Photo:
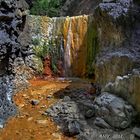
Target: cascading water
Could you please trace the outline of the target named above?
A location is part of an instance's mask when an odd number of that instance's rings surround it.
[[[64,53],[64,61],[65,75],[66,77],[71,76],[71,70],[70,72],[71,68],[71,39],[72,41],[71,36],[71,31],[72,33],[71,26],[71,21],[70,19],[68,33],[67,38],[67,42],[66,47]]]

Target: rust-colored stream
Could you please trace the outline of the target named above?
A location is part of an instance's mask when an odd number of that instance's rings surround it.
[[[59,127],[50,119],[52,118],[47,117],[44,115],[42,115],[43,113],[49,106],[58,101],[58,99],[54,98],[53,95],[56,92],[64,89],[68,86],[79,86],[83,87],[85,85],[81,83],[73,83],[73,84],[68,81],[56,81],[58,80],[53,81],[37,80],[33,80],[31,81],[30,82],[31,86],[26,90],[19,93],[14,96],[14,100],[19,109],[19,112],[16,117],[13,117],[9,119],[4,129],[0,130],[0,140],[73,140],[76,138],[71,138],[63,136],[59,129]],[[40,101],[38,105],[32,105],[31,102],[32,99],[36,99]],[[49,96],[50,98],[47,97]]]

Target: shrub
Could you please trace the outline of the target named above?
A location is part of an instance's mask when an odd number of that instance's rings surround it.
[[[59,12],[58,12],[60,8],[63,4],[65,1],[66,0],[35,0],[33,4],[33,7],[31,9],[31,14],[36,15],[46,15],[50,17],[58,16]]]

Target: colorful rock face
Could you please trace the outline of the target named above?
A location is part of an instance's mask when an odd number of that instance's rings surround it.
[[[95,57],[95,54],[97,50],[97,37],[96,32],[94,27],[93,16],[89,16],[83,15],[84,16],[71,17],[67,17],[53,18],[37,16],[29,16],[28,19],[30,20],[28,20],[30,27],[33,40],[38,40],[40,43],[40,47],[42,47],[45,43],[46,45],[46,49],[47,47],[49,48],[44,50],[46,50],[46,55],[50,50],[51,56],[51,57],[55,59],[53,62],[56,66],[57,64],[56,60],[62,61],[63,65],[64,73],[65,76],[77,76],[81,77],[85,76],[90,73],[90,71],[92,68],[92,64]]]

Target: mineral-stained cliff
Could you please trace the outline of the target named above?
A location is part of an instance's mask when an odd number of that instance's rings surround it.
[[[27,25],[28,23],[30,28],[32,38],[32,42],[33,44],[31,46],[38,57],[39,58],[44,57],[44,58],[48,55],[50,55],[51,59],[51,66],[52,68],[56,67],[56,71],[58,71],[57,66],[58,61],[62,61],[62,66],[64,70],[64,76],[74,76],[83,77],[88,75],[91,73],[93,73],[92,64],[95,58],[95,55],[98,49],[96,29],[94,27],[94,19],[92,15],[81,15],[83,16],[70,17],[50,18],[46,16],[29,16],[27,21]]]

